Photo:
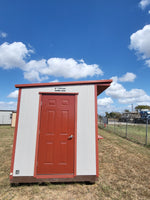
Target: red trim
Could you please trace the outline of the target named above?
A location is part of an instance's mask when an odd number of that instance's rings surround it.
[[[19,114],[20,108],[21,94],[21,89],[19,89],[18,97],[17,110],[16,121],[15,128],[14,137],[13,144],[12,157],[11,164],[10,175],[10,179],[14,178],[13,177],[13,172],[14,162],[15,154],[16,146],[17,134],[18,126]]]
[[[75,93],[61,92],[39,92],[39,94],[44,94],[55,95],[59,94],[60,95],[78,95],[80,93]]]
[[[75,144],[74,148],[75,146],[74,151],[75,151],[74,154],[74,176],[76,176],[77,164],[76,166],[77,162],[77,95],[75,95],[75,135],[74,136],[75,138],[74,143],[75,141],[74,146]]]
[[[98,130],[97,115],[97,85],[95,85],[95,135],[96,149],[96,175],[98,178],[99,174],[99,164],[98,149],[98,138],[97,140],[98,136]]]
[[[34,177],[36,177],[36,170],[37,160],[38,150],[39,136],[40,123],[41,109],[41,104],[42,94],[40,94],[39,99],[39,103],[38,118],[37,130],[36,143],[35,157],[34,170]]]
[[[109,80],[100,80],[86,81],[82,81],[66,82],[58,82],[52,83],[54,82],[48,83],[42,83],[26,84],[18,84],[14,86],[17,88],[32,87],[36,87],[51,86],[55,86],[70,85],[75,85],[90,84],[98,84],[102,85],[105,84],[109,84],[113,81],[111,79]]]
[[[38,120],[37,130],[36,145],[35,155],[34,172],[34,177],[38,179],[45,178],[43,179],[50,178],[72,178],[76,176],[76,168],[77,152],[77,97],[78,93],[65,93],[63,94],[70,95],[75,95],[75,132],[74,139],[75,137],[74,149],[75,153],[74,151],[74,174],[65,174],[61,175],[63,174],[49,175],[38,175],[36,174],[37,162],[38,149],[39,139],[40,120],[41,108],[42,93],[43,94],[48,94],[50,95],[55,93],[41,92],[39,92],[40,96],[39,99],[39,103]],[[57,92],[54,94],[60,95],[63,93],[59,93]]]

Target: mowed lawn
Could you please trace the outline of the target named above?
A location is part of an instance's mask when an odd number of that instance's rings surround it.
[[[84,183],[72,183],[64,184],[66,183],[48,184],[25,184],[12,187],[9,182],[9,175],[11,160],[11,156],[13,139],[13,135],[14,129],[8,127],[4,127],[0,126],[0,199],[4,200],[8,200],[12,199],[16,200],[35,199],[41,199],[46,200],[50,199],[55,200],[95,200],[99,199],[103,200],[107,199],[122,200],[138,199],[141,200],[150,199],[150,149],[137,144],[133,143],[118,136],[112,133],[108,133],[103,130],[99,130],[100,134],[105,138],[99,142],[99,173],[100,173],[98,181],[92,185]]]

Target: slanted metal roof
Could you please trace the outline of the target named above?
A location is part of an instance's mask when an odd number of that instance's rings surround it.
[[[113,80],[110,79],[106,80],[97,80],[85,81],[81,81],[65,82],[55,82],[45,83],[41,83],[25,84],[18,84],[14,86],[17,88],[22,88],[37,87],[55,86],[71,85],[87,85],[92,84],[97,86],[97,95],[98,95],[103,92],[103,91],[109,87],[112,81]]]

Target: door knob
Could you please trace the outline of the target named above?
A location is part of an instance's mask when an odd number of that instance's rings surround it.
[[[71,135],[67,138],[70,139],[74,138],[73,137],[73,135]]]

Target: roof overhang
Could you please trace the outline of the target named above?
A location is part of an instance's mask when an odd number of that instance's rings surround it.
[[[81,81],[65,82],[55,82],[45,83],[41,83],[25,84],[18,84],[14,86],[17,88],[22,88],[37,87],[41,87],[54,86],[58,86],[73,85],[96,85],[97,87],[97,95],[98,95],[103,92],[103,91],[109,87],[112,81],[111,79],[107,80],[99,80],[85,81]]]

